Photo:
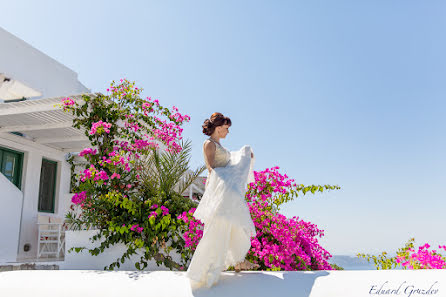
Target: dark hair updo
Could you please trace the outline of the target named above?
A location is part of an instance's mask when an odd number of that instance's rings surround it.
[[[205,120],[203,126],[202,124],[203,132],[204,134],[210,136],[214,132],[216,127],[224,125],[228,125],[231,126],[231,121],[229,117],[225,117],[222,113],[216,112],[211,115],[210,119]]]

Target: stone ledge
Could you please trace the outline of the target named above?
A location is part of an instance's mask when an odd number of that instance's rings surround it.
[[[54,264],[50,265],[43,264],[29,263],[23,263],[25,264],[9,265],[0,265],[0,272],[12,271],[21,270],[59,270],[59,265]]]
[[[244,297],[248,296],[263,297],[279,296],[284,297],[420,297],[446,297],[446,270],[378,270],[362,271],[284,271],[280,272],[262,271],[250,271],[238,273],[230,272],[223,272],[219,282],[213,287],[209,289],[200,289],[192,291],[189,282],[184,272],[164,271],[101,271],[81,270],[35,271],[29,270],[4,272],[0,274],[0,288],[1,296],[28,297],[48,297],[49,292],[48,281],[51,281],[51,292],[63,292],[61,296],[68,297],[128,296],[163,297],[203,297],[207,296],[220,297]]]

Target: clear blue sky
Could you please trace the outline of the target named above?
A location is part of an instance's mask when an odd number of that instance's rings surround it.
[[[396,251],[413,235],[419,243],[445,244],[446,202],[445,196],[446,170],[445,112],[446,108],[446,3],[442,1],[379,0],[367,1],[130,1],[0,1],[1,13],[0,26],[77,72],[81,82],[94,91],[103,91],[111,80],[126,77],[145,89],[145,95],[157,98],[166,106],[175,105],[193,118],[185,128],[185,137],[193,140],[192,166],[202,165],[201,145],[205,138],[201,131],[201,122],[216,110],[230,117],[233,122],[229,136],[221,143],[232,151],[250,143],[256,155],[256,169],[260,170],[277,165],[300,184],[339,184],[342,190],[290,202],[283,210],[287,216],[299,216],[316,224],[327,233],[322,243],[332,254],[353,254],[360,252]]]

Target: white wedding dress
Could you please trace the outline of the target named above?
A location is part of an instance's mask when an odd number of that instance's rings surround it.
[[[196,249],[188,269],[187,274],[193,288],[210,287],[218,281],[221,272],[229,266],[233,266],[243,261],[251,246],[250,238],[256,234],[255,227],[245,200],[247,184],[254,180],[253,175],[254,158],[251,158],[252,148],[246,144],[238,151],[230,152],[214,141],[216,145],[215,160],[215,167],[211,172],[207,180],[204,194],[193,216],[204,223],[204,229],[203,236]],[[210,137],[207,141],[213,141]]]

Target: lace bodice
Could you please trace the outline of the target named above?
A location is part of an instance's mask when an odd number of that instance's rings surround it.
[[[218,143],[209,137],[205,142],[210,141],[214,142],[216,146],[215,157],[214,167],[225,167],[228,163],[230,159],[230,152]],[[207,162],[206,158],[204,158],[206,165],[210,166]],[[204,144],[203,145],[203,156],[204,154]]]

